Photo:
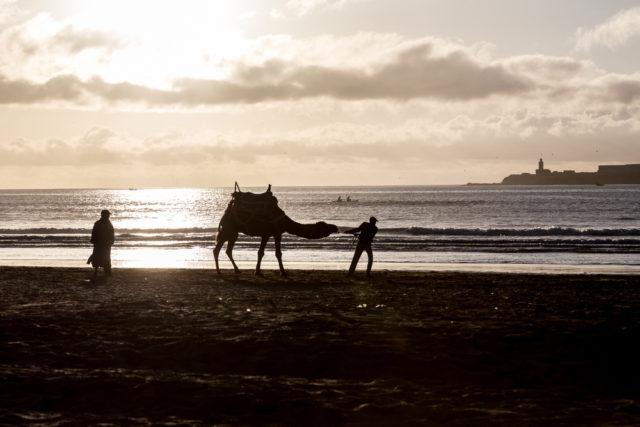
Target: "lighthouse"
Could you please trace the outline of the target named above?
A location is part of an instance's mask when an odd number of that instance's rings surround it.
[[[540,158],[538,164],[538,169],[535,171],[536,175],[546,175],[551,174],[551,171],[546,169],[544,169],[544,163],[542,158]]]

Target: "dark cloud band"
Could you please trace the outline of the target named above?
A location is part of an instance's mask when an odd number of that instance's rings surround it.
[[[318,97],[326,97],[343,100],[362,100],[375,99],[406,100],[417,99],[470,100],[489,97],[493,95],[513,95],[531,91],[535,86],[529,78],[512,73],[500,65],[483,65],[461,51],[440,57],[432,55],[430,44],[424,44],[404,51],[385,64],[372,71],[357,69],[344,69],[270,61],[256,67],[239,66],[234,74],[227,80],[196,79],[184,78],[175,80],[172,90],[162,90],[127,82],[110,83],[97,76],[85,81],[71,75],[58,76],[43,83],[36,83],[23,80],[9,80],[0,76],[0,103],[34,103],[54,100],[72,102],[79,102],[94,97],[110,102],[129,102],[144,103],[151,106],[174,105],[212,105],[294,100]]]

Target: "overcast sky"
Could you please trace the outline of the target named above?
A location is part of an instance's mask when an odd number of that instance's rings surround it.
[[[497,182],[510,173],[533,172],[541,155],[550,170],[595,171],[600,164],[640,163],[640,1],[594,0],[236,0],[232,1],[38,0],[0,0],[0,188],[217,186],[254,185],[463,184],[469,182]]]

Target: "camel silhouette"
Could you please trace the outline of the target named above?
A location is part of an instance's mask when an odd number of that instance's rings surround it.
[[[222,246],[227,242],[226,252],[233,266],[236,273],[240,272],[233,258],[232,252],[239,233],[261,237],[255,274],[260,275],[261,262],[264,255],[266,245],[270,237],[274,237],[275,245],[275,252],[281,275],[286,275],[282,260],[281,241],[283,232],[292,234],[309,239],[320,239],[338,231],[335,225],[319,222],[312,224],[301,224],[288,217],[282,209],[278,207],[276,197],[271,194],[271,184],[265,193],[257,194],[246,192],[242,192],[236,182],[234,193],[219,223],[215,246],[213,250],[217,273],[221,273],[218,258]]]

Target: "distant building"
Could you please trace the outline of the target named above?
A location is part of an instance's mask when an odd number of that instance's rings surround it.
[[[547,169],[544,169],[544,163],[542,158],[541,157],[538,164],[538,168],[536,171],[536,175],[546,175],[551,174],[551,171]]]
[[[576,172],[572,170],[566,170],[561,172],[545,169],[543,160],[541,157],[535,174],[525,173],[510,175],[503,179],[501,184],[506,185],[592,185],[615,184],[640,184],[640,164],[616,165],[600,165],[597,172]]]

